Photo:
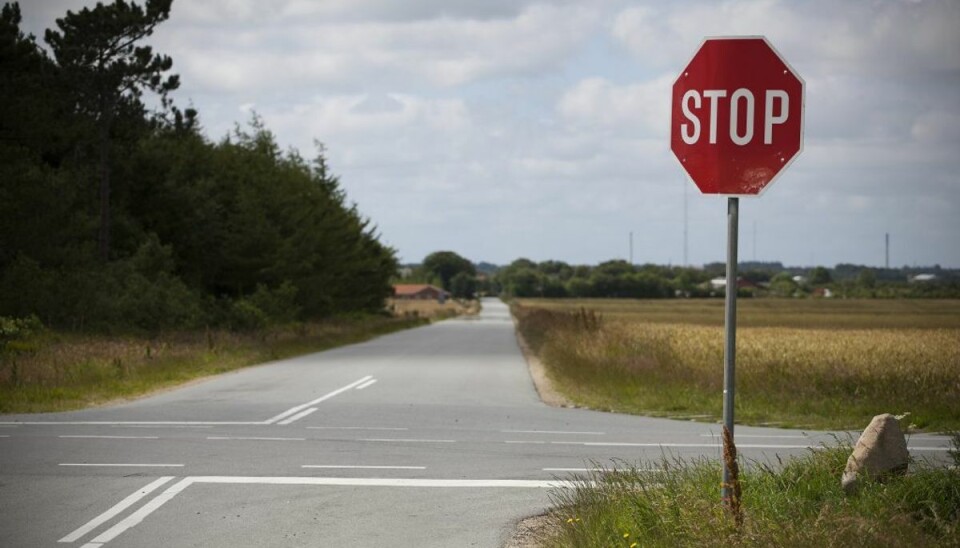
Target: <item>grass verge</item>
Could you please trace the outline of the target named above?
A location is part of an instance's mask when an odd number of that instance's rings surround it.
[[[133,398],[203,377],[222,373],[251,365],[364,341],[377,336],[428,323],[425,319],[367,316],[301,324],[251,333],[221,331],[170,333],[151,337],[84,335],[46,331],[37,334],[0,354],[0,413],[28,413],[62,411],[93,406],[124,398]]]
[[[688,462],[667,459],[621,470],[594,473],[591,477],[578,480],[575,488],[552,491],[555,508],[549,515],[547,529],[536,545],[544,547],[586,547],[767,546],[870,546],[960,546],[960,470],[914,464],[911,475],[889,479],[886,483],[868,482],[855,496],[844,495],[839,480],[851,449],[848,445],[813,450],[807,455],[775,467],[759,463],[747,463],[741,475],[743,524],[738,528],[719,500],[720,462],[704,460]],[[960,437],[954,436],[954,444],[960,450]]]
[[[929,303],[893,303],[887,310],[874,303],[854,305],[850,314],[841,314],[832,303],[819,312],[807,303],[795,326],[785,324],[793,302],[763,303],[773,328],[756,318],[738,331],[736,416],[738,423],[825,429],[861,429],[875,415],[886,412],[897,414],[909,412],[913,427],[931,430],[956,430],[960,424],[960,327],[942,327],[937,314],[923,312]],[[637,414],[719,420],[722,410],[723,329],[718,325],[703,324],[702,303],[676,303],[668,321],[650,320],[667,314],[658,302],[652,315],[646,310],[647,303],[618,303],[614,319],[562,303],[543,308],[541,303],[513,305],[521,334],[546,365],[549,377],[558,390],[576,404],[590,408]],[[688,323],[678,323],[685,306],[691,306]],[[887,315],[896,326],[891,328],[876,318]],[[917,305],[912,317],[905,311]]]

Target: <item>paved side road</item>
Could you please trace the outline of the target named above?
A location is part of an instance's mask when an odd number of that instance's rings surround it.
[[[357,345],[246,369],[184,388],[116,407],[58,414],[0,416],[0,546],[155,547],[319,546],[500,547],[517,520],[548,508],[550,489],[563,488],[567,479],[598,464],[610,466],[612,459],[634,462],[664,455],[719,457],[718,426],[548,407],[539,402],[516,342],[506,305],[487,299],[480,317],[451,320]],[[737,427],[739,452],[750,458],[767,459],[798,454],[832,440],[831,433]],[[910,443],[915,458],[946,459],[947,438],[917,435]]]

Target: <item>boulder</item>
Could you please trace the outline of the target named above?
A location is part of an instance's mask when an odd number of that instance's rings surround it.
[[[905,475],[908,467],[909,459],[905,436],[901,430],[898,419],[890,414],[883,414],[874,417],[859,438],[852,454],[848,459],[841,483],[845,492],[851,494],[857,490],[860,478],[865,477],[877,480],[881,480],[892,475]]]

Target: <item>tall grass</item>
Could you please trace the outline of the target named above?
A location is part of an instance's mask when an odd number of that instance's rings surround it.
[[[746,326],[738,329],[737,372],[737,420],[742,423],[767,423],[814,428],[862,428],[875,414],[908,412],[915,427],[941,430],[960,429],[960,327],[937,328],[927,318],[920,322],[927,327],[859,328],[849,318],[845,329]],[[612,321],[581,309],[551,310],[521,305],[513,307],[522,333],[540,355],[558,389],[575,402],[588,407],[659,416],[700,416],[706,419],[719,419],[722,406],[723,331],[720,326],[651,322],[621,314]],[[577,321],[591,315],[597,324],[586,330]]]
[[[740,479],[744,487],[742,525],[738,527],[719,502],[720,462],[704,460],[686,461],[665,459],[619,470],[601,471],[577,481],[576,488],[553,491],[555,509],[551,512],[549,528],[540,546],[566,547],[785,546],[867,547],[906,546],[960,546],[960,471],[919,465],[910,476],[891,479],[885,483],[870,482],[854,497],[844,495],[839,480],[851,447],[841,446],[812,451],[806,456],[775,467],[760,463],[747,463]]]
[[[109,336],[43,332],[21,341],[16,349],[0,352],[0,413],[25,413],[70,410],[141,395],[202,377],[221,373],[254,364],[366,340],[375,336],[423,324],[427,320],[365,316],[357,316],[243,333],[220,330],[171,333],[155,336]]]

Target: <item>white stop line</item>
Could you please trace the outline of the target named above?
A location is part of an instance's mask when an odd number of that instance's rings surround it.
[[[442,479],[291,477],[194,476],[181,479],[136,510],[85,544],[80,548],[99,548],[140,523],[147,517],[193,484],[222,484],[320,486],[454,488],[530,488],[537,489],[570,488],[576,485],[585,485],[585,482],[524,480],[480,479]],[[114,506],[61,539],[59,543],[73,543],[96,529],[157,489],[175,478],[168,476],[157,479],[124,499]]]

